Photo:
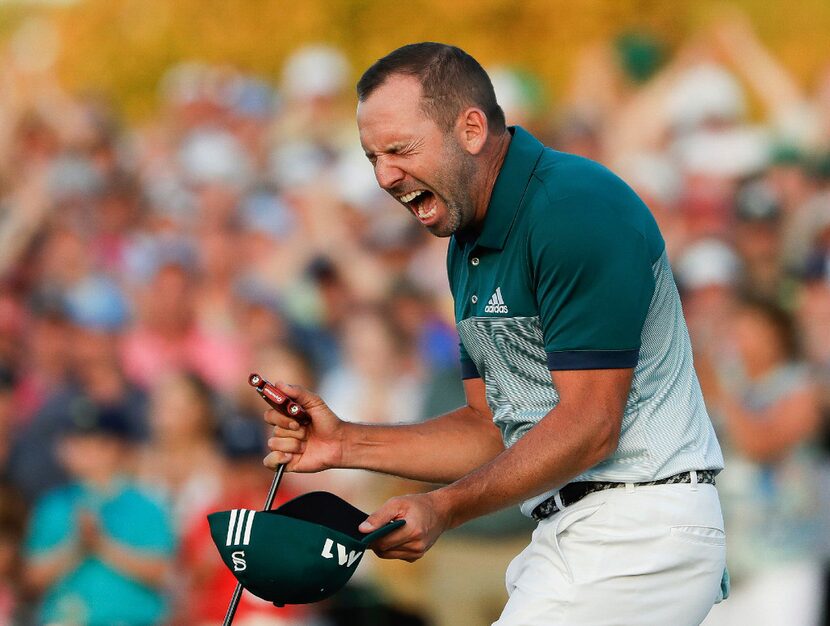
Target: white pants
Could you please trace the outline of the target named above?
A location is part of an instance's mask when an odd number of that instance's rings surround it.
[[[506,576],[509,599],[500,618],[493,626],[699,626],[719,596],[720,583],[725,564],[725,539],[722,515],[716,489],[712,485],[673,484],[637,487],[633,485],[594,493],[537,525],[530,544],[509,565]]]

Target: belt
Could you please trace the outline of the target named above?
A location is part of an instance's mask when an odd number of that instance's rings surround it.
[[[593,482],[589,481],[569,483],[552,496],[543,501],[532,510],[531,517],[538,522],[545,519],[567,507],[574,504],[589,494],[599,491],[624,487],[628,484],[640,486],[687,483],[692,483],[692,472],[686,471],[666,478],[648,482],[635,483],[615,482]],[[696,470],[698,484],[715,484],[716,470]]]

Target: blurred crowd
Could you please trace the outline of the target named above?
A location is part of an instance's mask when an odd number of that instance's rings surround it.
[[[343,419],[377,423],[412,422],[440,414],[463,403],[451,301],[445,275],[446,240],[433,238],[377,186],[359,143],[354,118],[353,69],[338,49],[314,44],[292,54],[276,82],[222,66],[186,62],[171,69],[159,84],[159,105],[150,119],[127,125],[101,96],[67,94],[46,74],[33,79],[3,72],[0,111],[0,624],[220,624],[235,582],[212,545],[205,514],[217,510],[261,507],[272,475],[261,466],[267,434],[260,416],[266,406],[246,382],[249,372],[314,388]],[[596,159],[617,172],[644,197],[662,228],[684,304],[701,382],[728,464],[718,480],[727,526],[733,597],[715,609],[705,624],[820,624],[824,615],[830,522],[830,68],[806,91],[762,44],[743,17],[732,14],[671,52],[654,33],[632,32],[582,50],[565,91],[552,100],[532,73],[507,66],[488,68],[509,123],[525,126],[552,147]],[[235,624],[264,624],[488,624],[497,617],[505,596],[502,580],[505,564],[527,541],[531,524],[513,510],[451,532],[417,565],[367,559],[348,588],[321,606],[276,608],[245,593]],[[329,489],[368,512],[392,495],[430,487],[361,472],[336,471],[286,478],[279,502],[309,490]]]

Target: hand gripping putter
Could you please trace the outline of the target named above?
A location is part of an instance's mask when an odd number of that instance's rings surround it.
[[[249,384],[254,387],[259,394],[272,408],[289,417],[295,418],[299,422],[306,422],[311,421],[300,405],[289,399],[272,384],[255,372],[248,377]],[[271,510],[280,483],[284,474],[285,464],[279,464],[277,468],[262,510]],[[243,590],[242,584],[237,583],[223,622],[223,626],[230,626],[232,622],[240,601]]]

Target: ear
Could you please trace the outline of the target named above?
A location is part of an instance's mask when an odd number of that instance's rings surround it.
[[[477,155],[481,152],[485,145],[489,131],[487,118],[484,112],[478,108],[471,107],[465,110],[459,117],[456,129],[459,142],[470,154]]]

